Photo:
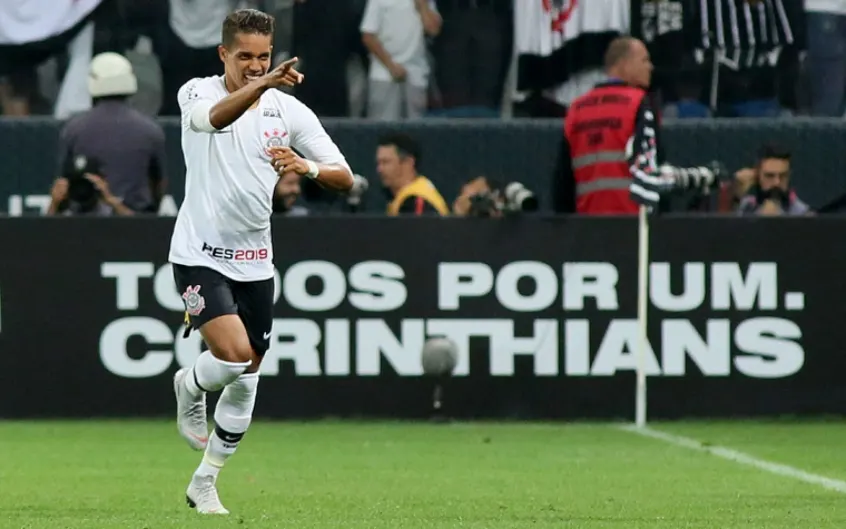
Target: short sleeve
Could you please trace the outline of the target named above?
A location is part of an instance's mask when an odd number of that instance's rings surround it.
[[[200,78],[194,78],[183,85],[178,91],[177,98],[181,113],[181,121],[183,130],[191,129],[197,131],[196,127],[192,127],[192,116],[196,113],[204,112],[208,113],[217,100],[215,92],[209,85],[206,79]]]
[[[291,145],[308,159],[318,163],[327,164],[340,164],[352,172],[344,156],[325,130],[320,121],[313,111],[304,104],[294,97],[289,97],[287,104],[287,116],[291,133]]]
[[[367,0],[367,2],[360,26],[360,31],[363,33],[368,33],[375,34],[379,32],[380,26],[380,11],[379,0]]]

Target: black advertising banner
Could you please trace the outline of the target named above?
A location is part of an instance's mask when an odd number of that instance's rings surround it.
[[[454,375],[446,384],[446,408],[455,417],[528,418],[632,418],[637,338],[637,224],[635,219],[525,218],[496,220],[349,218],[282,218],[274,221],[277,300],[271,349],[265,358],[257,415],[280,418],[333,416],[420,417],[428,413],[434,381],[421,375],[420,352],[427,337],[445,335],[457,343],[460,358]],[[647,359],[649,415],[654,418],[840,413],[845,410],[842,300],[846,294],[840,263],[846,262],[846,219],[659,218],[652,225]],[[0,237],[6,256],[0,261],[0,346],[3,355],[1,417],[157,416],[173,414],[171,376],[180,365],[189,365],[203,348],[198,332],[182,339],[182,302],[166,260],[173,219],[5,218]]]

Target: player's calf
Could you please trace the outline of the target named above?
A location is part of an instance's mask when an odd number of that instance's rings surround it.
[[[259,373],[246,373],[241,375],[224,389],[219,399],[214,413],[215,427],[209,438],[203,460],[194,475],[194,479],[211,477],[215,479],[228,458],[234,454],[240,442],[250,425],[255,404],[259,379]]]
[[[225,387],[216,406],[214,417],[215,427],[209,438],[202,462],[196,470],[186,492],[187,504],[202,514],[227,514],[228,512],[220,502],[215,485],[219,473],[229,457],[233,455],[250,424],[255,404],[259,377],[257,372],[241,374],[237,379]]]
[[[202,352],[192,367],[178,371],[174,378],[174,387],[177,403],[178,428],[182,436],[194,450],[201,450],[207,447],[208,440],[208,429],[205,397],[206,393],[219,391],[237,380],[252,364],[253,351],[242,322],[236,315],[225,315],[206,323],[200,330],[211,351]]]

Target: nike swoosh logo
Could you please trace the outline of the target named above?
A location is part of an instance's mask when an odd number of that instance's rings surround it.
[[[204,437],[196,435],[190,432],[186,431],[185,433],[192,438],[202,443],[206,443],[208,441],[208,437]]]
[[[271,334],[271,332],[267,332],[265,333],[264,333],[263,337],[265,340],[270,338]]]

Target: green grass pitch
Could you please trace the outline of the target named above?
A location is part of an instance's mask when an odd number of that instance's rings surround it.
[[[222,501],[232,513],[229,517],[202,517],[184,504],[184,489],[200,457],[181,441],[172,421],[0,422],[0,529],[49,529],[284,528],[345,529],[668,528],[824,529],[846,527],[846,495],[617,429],[610,425],[461,423],[444,425],[404,423],[363,423],[345,422],[277,423],[256,421],[218,481]],[[846,481],[846,426],[836,422],[657,423],[653,428],[732,448],[761,458]]]

